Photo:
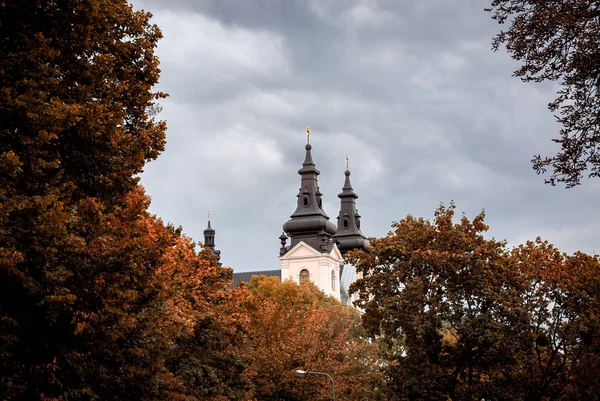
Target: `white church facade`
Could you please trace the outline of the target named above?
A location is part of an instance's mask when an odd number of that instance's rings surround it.
[[[330,252],[320,252],[303,242],[300,242],[284,255],[279,257],[281,269],[281,280],[290,279],[299,283],[307,280],[311,281],[324,292],[329,295],[341,301],[340,281],[341,266],[343,266],[343,257],[336,245]]]
[[[356,205],[357,196],[352,187],[348,166],[346,166],[344,185],[340,194],[340,208],[337,219],[337,224],[332,223],[323,209],[322,194],[319,189],[318,180],[319,173],[312,158],[312,147],[309,141],[310,133],[307,127],[307,143],[305,147],[305,159],[298,173],[301,177],[296,209],[288,221],[283,224],[283,232],[279,238],[281,243],[279,255],[280,270],[273,270],[233,273],[234,285],[242,281],[247,282],[255,275],[278,276],[282,281],[290,279],[298,283],[310,280],[326,294],[350,305],[351,300],[348,294],[348,287],[355,278],[353,266],[344,265],[344,255],[354,249],[365,249],[368,244],[365,236],[360,229],[360,217]],[[214,238],[215,232],[210,226],[205,232],[205,246],[210,248],[216,257],[219,253],[214,248]]]

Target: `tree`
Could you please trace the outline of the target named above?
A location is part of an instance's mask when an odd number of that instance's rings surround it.
[[[559,139],[552,139],[561,145],[561,151],[551,157],[534,156],[532,161],[534,170],[539,174],[544,173],[548,167],[553,173],[546,182],[554,185],[562,182],[569,188],[579,184],[584,173],[593,178],[600,176],[600,71],[600,2],[596,0],[493,0],[489,9],[493,14],[492,18],[502,24],[510,22],[508,30],[500,32],[493,40],[493,49],[497,50],[504,44],[513,58],[523,63],[522,67],[513,73],[526,82],[559,81],[560,87],[557,98],[547,106],[551,112],[558,112],[556,119],[562,126]]]
[[[598,314],[600,307],[598,300],[600,293],[600,263],[598,257],[594,257],[578,252],[571,256],[561,253],[549,243],[538,239],[534,243],[530,241],[513,249],[508,261],[513,268],[514,274],[520,276],[521,307],[528,312],[529,330],[522,334],[522,338],[527,338],[531,348],[521,355],[515,368],[519,373],[519,386],[522,399],[541,400],[548,399],[553,397],[568,400],[595,399],[600,392],[600,383],[598,379],[600,356],[599,349],[600,343]]]
[[[145,163],[157,157],[165,143],[165,124],[154,120],[157,99],[166,95],[151,90],[159,78],[158,60],[153,53],[161,31],[150,23],[150,14],[136,11],[124,0],[27,0],[0,2],[0,398],[4,400],[217,399],[241,393],[245,384],[234,376],[227,364],[236,358],[227,350],[219,351],[217,347],[238,337],[243,323],[227,313],[237,302],[225,288],[230,281],[230,269],[221,268],[206,253],[196,254],[192,241],[147,212],[149,200],[137,184]],[[180,355],[189,348],[204,351],[199,365]],[[214,372],[188,383],[190,375],[202,376],[202,369]]]
[[[94,397],[79,363],[87,357],[87,350],[79,348],[79,339],[74,333],[82,329],[78,319],[90,317],[105,301],[91,290],[102,278],[100,266],[106,267],[109,261],[101,251],[105,244],[97,242],[111,231],[109,224],[114,216],[137,217],[140,211],[129,195],[135,187],[145,162],[155,158],[164,146],[164,124],[149,117],[155,99],[164,95],[150,91],[159,77],[158,62],[152,51],[161,35],[159,29],[149,23],[150,14],[133,11],[126,1],[26,1],[0,3],[0,337],[1,370],[0,393],[3,399],[81,399]],[[130,265],[121,262],[105,271],[126,281]]]
[[[483,233],[488,229],[482,212],[471,221],[463,216],[458,224],[453,223],[455,206],[438,208],[433,222],[411,216],[393,225],[394,231],[382,238],[369,240],[372,246],[368,252],[355,252],[349,256],[363,276],[350,289],[361,294],[357,305],[365,310],[362,322],[373,336],[378,336],[385,345],[387,393],[390,399],[473,400],[487,399],[510,400],[584,399],[598,393],[597,370],[592,372],[583,367],[598,367],[598,306],[600,262],[598,258],[578,253],[572,256],[563,254],[541,239],[509,250],[504,242],[484,238]]]
[[[252,384],[255,400],[302,400],[306,399],[325,400],[331,399],[331,384],[320,377],[301,378],[295,375],[295,369],[327,372],[335,378],[337,398],[351,400],[374,400],[376,396],[373,390],[380,376],[375,344],[368,342],[360,325],[360,318],[357,311],[326,295],[310,282],[299,285],[289,280],[281,283],[277,277],[253,277],[248,286],[251,295],[247,308],[250,327],[249,340],[240,351],[248,357],[247,375]]]
[[[0,189],[0,352],[2,356],[0,391],[5,399],[59,399],[63,396],[91,397],[75,360],[85,358],[87,354],[77,347],[78,339],[73,337],[79,318],[100,307],[103,299],[88,291],[98,277],[90,262],[104,259],[90,246],[106,233],[111,215],[140,211],[128,203],[128,193],[134,189],[145,162],[156,157],[164,146],[164,124],[153,121],[147,114],[160,94],[151,93],[151,88],[158,80],[158,62],[152,53],[161,32],[149,23],[149,14],[132,11],[125,1],[22,1],[0,3]]]
[[[511,326],[502,323],[521,318],[509,312],[504,304],[518,301],[518,293],[511,290],[502,292],[494,290],[496,286],[513,287],[505,281],[504,243],[486,239],[480,234],[487,229],[482,212],[471,222],[464,216],[456,226],[452,221],[454,205],[447,209],[440,206],[434,222],[409,217],[393,225],[396,230],[385,237],[371,242],[373,251],[368,254],[354,254],[353,262],[364,278],[354,284],[352,290],[359,290],[361,295],[358,306],[365,310],[364,324],[373,336],[380,334],[391,350],[401,343],[401,348],[389,355],[388,373],[391,393],[396,394],[402,399],[486,399],[499,388],[508,384],[511,378],[500,373],[519,347],[516,341],[519,333]],[[489,377],[491,371],[498,372],[498,378]]]
[[[248,386],[241,376],[243,364],[235,354],[234,345],[243,334],[243,319],[231,311],[243,297],[243,293],[227,291],[226,287],[231,281],[231,269],[221,267],[205,252],[196,254],[192,240],[165,226],[160,220],[146,211],[150,201],[139,187],[127,196],[125,204],[109,213],[105,210],[94,225],[86,224],[95,233],[85,241],[77,239],[81,247],[53,251],[55,256],[60,256],[64,265],[60,290],[66,293],[65,299],[50,295],[43,298],[31,289],[27,294],[10,275],[0,283],[4,322],[1,327],[3,365],[0,388],[3,399],[148,399],[224,400],[242,399]],[[47,280],[38,279],[34,291],[57,289],[55,271],[46,271]],[[20,276],[31,282],[24,265]],[[26,303],[41,299],[39,306]],[[20,302],[11,309],[11,302]]]
[[[193,241],[148,212],[149,199],[137,184],[145,163],[157,157],[165,143],[165,124],[154,120],[156,100],[166,95],[151,90],[158,81],[159,71],[154,49],[161,35],[146,12],[135,12],[125,0],[28,0],[0,3],[0,400],[85,400],[158,399],[205,400],[244,399],[248,384],[243,377],[243,361],[236,356],[234,344],[244,337],[246,320],[238,305],[246,296],[243,290],[230,291],[231,269],[221,267],[207,251],[197,253]]]
[[[177,379],[177,389],[170,394],[169,399],[204,400],[210,401],[247,400],[250,389],[250,383],[243,374],[248,362],[238,350],[238,346],[246,341],[248,329],[248,320],[243,308],[249,296],[245,288],[226,289],[232,282],[232,269],[221,267],[210,249],[204,249],[201,254],[196,254],[193,242],[184,236],[180,243],[164,256],[169,262],[155,281],[165,287],[170,313],[175,319],[173,328],[188,327],[184,332],[177,335],[167,353],[166,364],[170,372]]]

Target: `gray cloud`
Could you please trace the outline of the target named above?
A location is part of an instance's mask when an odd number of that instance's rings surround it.
[[[366,235],[384,236],[393,222],[410,214],[431,218],[438,203],[453,200],[470,217],[485,208],[491,236],[506,239],[513,245],[540,235],[566,251],[596,251],[595,239],[600,232],[593,213],[592,195],[599,189],[595,180],[569,191],[544,185],[542,178],[535,175],[529,161],[534,153],[550,154],[557,148],[550,140],[560,129],[544,106],[553,98],[554,86],[523,84],[510,76],[517,65],[504,52],[492,53],[490,40],[500,28],[484,11],[482,2],[453,0],[397,1],[197,1],[134,0],[134,7],[150,10],[165,36],[158,48],[162,72],[160,89],[170,93],[160,117],[168,121],[168,147],[158,160],[148,165],[141,180],[153,200],[151,210],[168,221],[183,225],[186,233],[201,241],[207,209],[211,209],[224,264],[240,270],[277,268],[280,228],[295,208],[299,179],[297,172],[304,158],[304,126],[311,126],[314,159],[321,172],[320,181],[326,211],[335,222],[339,193],[343,184],[344,156],[350,154],[352,177]]]

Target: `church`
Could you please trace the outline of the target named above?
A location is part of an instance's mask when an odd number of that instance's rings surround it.
[[[249,282],[252,276],[276,276],[283,280],[290,279],[298,283],[310,280],[328,295],[348,304],[352,301],[348,293],[348,287],[355,279],[355,270],[352,266],[344,265],[344,255],[354,249],[364,249],[369,243],[360,228],[360,216],[356,204],[358,196],[353,190],[350,180],[350,173],[347,162],[342,192],[338,194],[340,201],[340,207],[337,219],[337,225],[331,222],[322,205],[322,194],[319,189],[318,180],[320,173],[316,166],[311,155],[310,132],[307,127],[307,143],[305,147],[305,159],[298,173],[301,177],[296,209],[288,221],[283,224],[283,232],[280,237],[281,247],[279,253],[280,269],[261,271],[233,273],[234,286],[241,282]],[[204,245],[211,250],[214,256],[219,257],[221,253],[215,249],[215,231],[208,220],[208,228],[204,232]]]

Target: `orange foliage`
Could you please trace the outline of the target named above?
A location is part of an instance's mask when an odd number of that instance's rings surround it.
[[[224,399],[243,393],[246,383],[237,378],[241,371],[231,348],[244,323],[228,311],[235,305],[237,293],[225,292],[232,271],[219,267],[208,254],[196,254],[192,241],[147,212],[149,201],[137,184],[145,163],[157,157],[165,143],[165,124],[155,120],[156,100],[166,95],[151,89],[158,83],[159,71],[154,49],[162,34],[150,21],[150,14],[133,10],[126,0],[25,0],[0,3],[0,33],[3,45],[0,51],[0,294],[0,398],[9,400]],[[190,349],[203,351],[197,362],[185,357]]]
[[[249,357],[249,365],[246,373],[254,386],[254,397],[258,400],[279,400],[330,399],[332,388],[327,378],[317,376],[297,377],[294,370],[320,371],[328,373],[334,378],[339,399],[356,400],[375,399],[374,388],[379,378],[379,369],[375,345],[369,342],[362,331],[358,312],[325,295],[311,283],[299,285],[291,281],[280,283],[278,278],[254,277],[249,284],[251,296],[247,309],[250,321],[249,341],[245,351]]]

